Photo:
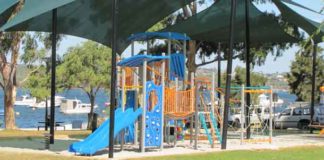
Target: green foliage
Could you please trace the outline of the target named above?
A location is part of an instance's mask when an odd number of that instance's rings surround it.
[[[45,98],[50,96],[50,89],[49,91],[50,85],[50,78],[49,74],[46,74],[46,68],[45,66],[41,66],[37,71],[30,76],[29,77],[28,81],[25,83],[24,87],[28,88],[29,91],[32,96],[37,98],[38,101],[45,100]]]
[[[296,94],[298,98],[297,100],[302,101],[309,101],[311,100],[312,72],[312,54],[309,50],[305,52],[301,52],[297,53],[295,57],[295,61],[293,61],[290,68],[291,68],[291,72],[286,75],[286,77],[292,93]],[[320,93],[318,92],[320,86],[324,85],[324,58],[322,52],[321,54],[322,49],[318,48],[317,68],[316,77],[316,99],[319,100]]]
[[[235,70],[235,75],[233,80],[234,84],[239,85],[245,85],[246,79],[246,69],[241,67],[236,67]],[[267,77],[259,73],[253,72],[251,72],[251,86],[265,86],[267,81]]]
[[[241,67],[236,67],[234,72],[235,72],[234,78],[232,80],[231,85],[234,86],[238,86],[245,85],[246,83],[246,69]],[[264,74],[253,72],[251,70],[251,86],[265,86],[268,80],[268,78],[263,75]],[[258,94],[251,94],[251,98],[253,103],[256,104],[257,102]],[[239,99],[240,99],[241,95],[242,94],[235,92],[237,93],[233,93],[233,96]],[[224,87],[225,85],[225,75],[224,73],[223,83],[224,81]]]
[[[50,34],[46,33],[36,33],[32,34],[26,34],[23,41],[24,45],[22,48],[24,52],[20,58],[23,63],[27,66],[27,71],[26,69],[27,74],[25,78],[21,81],[21,85],[29,90],[32,96],[37,98],[38,101],[45,100],[45,98],[50,96],[50,80],[49,69],[51,64],[49,62],[49,55],[51,47]],[[57,45],[63,39],[59,36]]]
[[[91,41],[87,41],[81,45],[74,47],[69,48],[67,54],[63,58],[63,63],[58,66],[57,71],[58,76],[60,85],[65,88],[77,87],[82,89],[89,94],[96,93],[99,88],[108,88],[110,80],[109,74],[110,76],[110,71],[111,63],[110,65],[111,57],[111,50],[104,46],[97,43]]]
[[[67,54],[63,58],[63,63],[59,65],[57,69],[58,79],[59,86],[63,88],[69,88],[74,87],[81,88],[88,95],[90,102],[91,106],[90,115],[88,118],[88,129],[91,129],[91,124],[93,120],[93,114],[95,99],[96,95],[100,88],[108,88],[110,83],[111,54],[111,50],[105,46],[91,41],[87,41],[82,44],[75,47],[69,48]]]

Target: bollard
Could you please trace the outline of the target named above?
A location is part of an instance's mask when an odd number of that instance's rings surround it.
[[[44,136],[45,140],[44,138],[45,142],[45,150],[49,150],[50,148],[50,140],[51,134],[47,133],[45,133]]]

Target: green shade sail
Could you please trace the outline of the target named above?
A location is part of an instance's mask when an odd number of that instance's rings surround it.
[[[0,0],[0,26],[2,26],[5,22],[6,24],[6,22],[11,15],[11,14],[15,7],[18,2],[18,0]]]
[[[58,33],[77,36],[92,40],[111,47],[111,40],[112,30],[111,26],[112,20],[112,1],[108,0],[29,0],[25,0],[25,6],[18,15],[8,22],[2,29],[8,31],[41,31],[50,32],[51,30],[52,9],[57,8],[57,15],[58,21],[57,25]],[[118,18],[117,49],[120,54],[125,49],[128,44],[127,39],[131,34],[139,32],[144,32],[159,21],[192,1],[192,0],[123,0],[119,0]]]
[[[295,11],[286,4],[286,3],[279,0],[273,0],[273,1],[280,11],[282,16],[283,20],[295,25],[301,28],[310,35],[311,35],[317,31],[319,28],[320,30],[321,31],[312,38],[316,43],[322,42],[322,38],[324,35],[324,28],[321,24],[314,21],[310,19],[305,17],[301,14]],[[292,5],[294,4],[289,3]]]
[[[229,42],[229,30],[230,18],[231,1],[227,0],[220,0],[205,10],[199,13],[188,19],[166,28],[164,31],[168,31],[184,33],[188,34],[192,39],[199,40],[211,41],[216,42]],[[297,39],[287,34],[279,23],[277,19],[272,15],[268,15],[259,11],[251,2],[250,7],[250,38],[252,44],[261,43],[270,43],[293,42],[297,42]],[[237,9],[235,25],[235,42],[245,42],[245,4],[243,0],[239,0],[237,3]]]

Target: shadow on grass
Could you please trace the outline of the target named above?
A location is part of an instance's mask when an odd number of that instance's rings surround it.
[[[44,150],[45,146],[45,138],[26,137],[24,138],[1,138],[0,141],[0,147],[9,147],[14,148],[29,149],[40,150]],[[50,145],[50,151],[54,151],[55,152],[67,150],[70,144],[74,142],[76,142],[76,140],[55,140],[55,143]]]

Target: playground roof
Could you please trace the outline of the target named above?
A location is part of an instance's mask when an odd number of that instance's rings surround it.
[[[18,0],[0,0],[0,26],[1,26],[7,21],[11,14],[14,8],[18,2]]]
[[[292,6],[296,6],[294,2],[293,4],[291,1],[284,0],[284,2],[279,0],[273,0],[273,1],[276,5],[282,14],[281,15],[284,20],[290,23],[300,27],[310,35],[316,32],[316,31],[320,32],[318,34],[314,35],[312,39],[316,42],[322,42],[322,38],[324,35],[324,26],[323,26],[319,23],[312,20],[297,12],[290,7]],[[305,10],[305,7],[301,7],[304,8]]]
[[[173,32],[145,32],[141,33],[133,34],[127,39],[130,41],[142,41],[152,39],[162,39],[179,40],[190,40],[190,36],[189,38],[186,34],[184,34]]]
[[[29,0],[25,0],[25,4],[21,11],[2,28],[2,30],[11,31],[41,31],[50,32],[52,24],[52,10],[57,8],[57,30],[59,34],[64,34],[77,36],[92,40],[103,44],[109,46],[111,45],[112,25],[112,1],[108,0]],[[118,5],[118,19],[117,17],[118,26],[117,49],[120,54],[128,45],[127,37],[134,33],[145,31],[162,19],[194,0],[137,0],[136,2],[129,0],[119,0]]]
[[[146,62],[149,63],[154,62],[166,59],[169,59],[169,56],[159,56],[143,55],[135,55],[137,56],[133,56],[129,58],[127,58],[117,63],[117,66],[130,67],[138,67],[142,66],[144,61],[148,61]]]
[[[230,19],[231,1],[225,0],[220,0],[205,10],[199,13],[188,19],[166,28],[164,31],[171,31],[183,33],[187,33],[192,39],[198,40],[202,40],[218,42],[229,42],[229,29]],[[278,42],[297,42],[299,39],[294,38],[286,33],[283,27],[279,23],[278,19],[277,19],[272,15],[268,15],[260,11],[250,2],[250,28],[251,43]],[[245,38],[245,2],[241,0],[237,2],[237,9],[235,25],[235,38],[234,38],[236,42],[244,42]]]

